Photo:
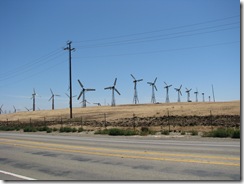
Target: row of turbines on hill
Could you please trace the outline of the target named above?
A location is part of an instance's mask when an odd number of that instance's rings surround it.
[[[86,92],[91,91],[95,91],[95,89],[87,88],[84,87],[84,86],[78,78],[78,82],[81,88],[81,91],[77,99],[78,101],[82,96],[83,98],[81,102],[82,103],[82,107],[86,107],[86,104],[89,103],[86,99],[85,96]],[[112,97],[111,106],[115,106],[115,92],[120,95],[121,95],[117,88],[116,89],[117,78],[115,78],[113,85],[108,87],[105,87],[104,90],[112,90]],[[133,104],[138,104],[139,102],[137,88],[137,83],[143,81],[143,79],[138,80],[131,74],[132,79],[133,77],[134,89]],[[153,82],[147,82],[152,88],[151,103],[156,103],[155,90],[157,91],[156,83],[157,79],[157,76]],[[33,88],[33,93],[31,98],[33,101],[33,108],[31,109],[25,108],[29,111],[31,110],[35,111],[36,109],[36,105],[35,101],[36,95],[39,96]],[[172,85],[169,85],[165,82],[166,96],[166,101],[164,102],[168,103],[170,102],[169,95],[169,90]],[[57,94],[52,93],[54,92],[50,88],[51,96],[49,100],[50,102],[52,99],[52,110],[54,110],[54,102],[55,96],[61,96]],[[178,98],[177,102],[181,102],[180,96],[182,96],[181,90],[182,86],[182,85],[178,88],[174,88],[178,94]],[[192,89],[184,88],[186,89],[187,97],[187,102],[192,102],[190,99],[190,93]],[[198,91],[197,89],[194,93],[196,96],[196,102],[198,102]],[[202,93],[202,101],[205,102],[204,93]],[[3,105],[0,108],[0,114],[4,112],[2,109]],[[214,96],[213,85],[212,87],[213,97],[213,98],[215,102]],[[101,106],[101,104],[99,103],[93,103],[99,106]],[[16,112],[17,111],[15,107],[14,105],[14,112]],[[71,97],[73,98],[77,96],[76,95]],[[70,97],[69,95],[65,93],[68,97]],[[210,101],[210,95],[209,97],[209,103]]]

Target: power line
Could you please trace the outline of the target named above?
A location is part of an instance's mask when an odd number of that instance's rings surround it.
[[[46,60],[41,60],[32,64],[33,65],[29,65],[29,67],[24,68],[21,66],[18,71],[14,72],[9,72],[9,74],[5,74],[4,77],[1,77],[0,80],[1,81],[7,80],[13,78],[18,77],[22,75],[27,73],[27,72],[31,71],[35,68],[40,69],[37,67],[44,66],[46,65],[44,64],[50,64],[50,61],[53,61],[59,57],[60,57],[65,54],[63,53],[58,55],[54,57],[53,56],[55,55],[52,55],[52,57],[44,59]],[[23,68],[21,71],[20,68]],[[57,54],[56,52],[55,56]]]
[[[3,72],[5,73],[0,73],[0,76],[3,75],[5,76],[7,73],[18,71],[22,69],[27,67],[31,67],[31,66],[41,62],[44,60],[48,59],[48,58],[53,56],[59,53],[61,53],[61,49],[57,49],[53,51],[52,51],[49,53],[40,57],[41,58],[36,59],[31,61],[16,68],[12,69],[8,71]]]
[[[216,19],[208,21],[198,22],[200,23],[189,24],[181,26],[177,26],[169,28],[161,29],[150,31],[136,33],[121,35],[112,37],[108,37],[97,39],[91,39],[87,40],[75,41],[73,43],[91,42],[95,41],[99,41],[113,39],[127,37],[140,35],[153,33],[160,32],[168,30],[180,29],[181,28],[190,27],[199,25],[204,24],[216,22],[230,19],[238,17],[240,17],[240,15],[235,15],[233,16],[227,17],[219,19]]]
[[[240,43],[240,41],[234,41],[232,42],[225,42],[213,44],[197,46],[187,47],[180,48],[168,49],[157,50],[153,51],[137,52],[127,53],[121,54],[105,55],[90,56],[84,57],[74,57],[77,58],[94,58],[109,57],[113,57],[122,56],[133,55],[150,54],[166,52],[170,52],[186,50],[201,48],[213,47],[214,46],[226,45],[231,44]]]
[[[204,34],[217,32],[230,30],[233,29],[239,28],[239,26],[235,26],[237,27],[233,27],[221,29],[210,31],[201,32],[190,34],[180,35],[176,36],[166,37],[164,36],[168,36],[166,35],[153,36],[159,38],[149,39],[147,38],[149,37],[143,38],[134,39],[118,41],[104,43],[91,45],[83,46],[77,46],[77,48],[84,48],[82,49],[91,48],[106,47],[113,46],[129,44],[134,44],[146,42],[150,42],[163,40],[170,39],[186,37],[198,35]],[[170,33],[172,34],[167,34],[169,35],[178,34],[180,33]],[[191,32],[193,31],[189,31],[187,32]],[[160,38],[163,37],[164,37],[166,38]]]

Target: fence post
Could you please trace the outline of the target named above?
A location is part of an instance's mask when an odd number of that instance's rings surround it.
[[[169,133],[170,131],[170,127],[169,114],[169,109],[167,109],[167,114],[168,118],[167,119],[169,127]]]
[[[106,113],[104,113],[104,127],[106,128],[107,127],[106,122]]]
[[[210,109],[210,118],[211,128],[212,132],[213,130],[212,117],[212,111]]]

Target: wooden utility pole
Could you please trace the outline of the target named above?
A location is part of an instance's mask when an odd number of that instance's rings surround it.
[[[72,42],[70,41],[68,41],[67,44],[68,45],[65,49],[64,47],[64,50],[68,50],[69,52],[69,79],[70,93],[69,98],[70,96],[70,104],[69,102],[70,110],[70,119],[72,119],[72,78],[71,63],[71,51],[73,51],[76,49],[71,47]]]

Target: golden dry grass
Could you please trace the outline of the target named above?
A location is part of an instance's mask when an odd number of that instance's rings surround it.
[[[115,107],[105,106],[98,106],[83,108],[73,108],[73,118],[81,118],[100,121],[104,120],[104,113],[106,113],[106,117],[107,121],[113,121],[117,119],[126,118],[132,118],[134,113],[138,117],[142,117],[163,116],[167,115],[168,109],[170,115],[179,116],[186,116],[190,115],[203,116],[209,115],[211,110],[213,115],[240,115],[240,101],[232,101],[228,102],[209,102],[201,103],[203,102],[194,103],[196,102],[188,103],[184,102],[180,103],[172,103],[150,104],[128,105],[119,105]],[[45,116],[46,120],[61,118],[69,118],[69,109],[50,110],[46,110],[31,112],[21,112],[10,114],[0,114],[0,121],[14,121],[18,120],[22,121],[29,121],[30,119],[35,120],[43,120]]]

